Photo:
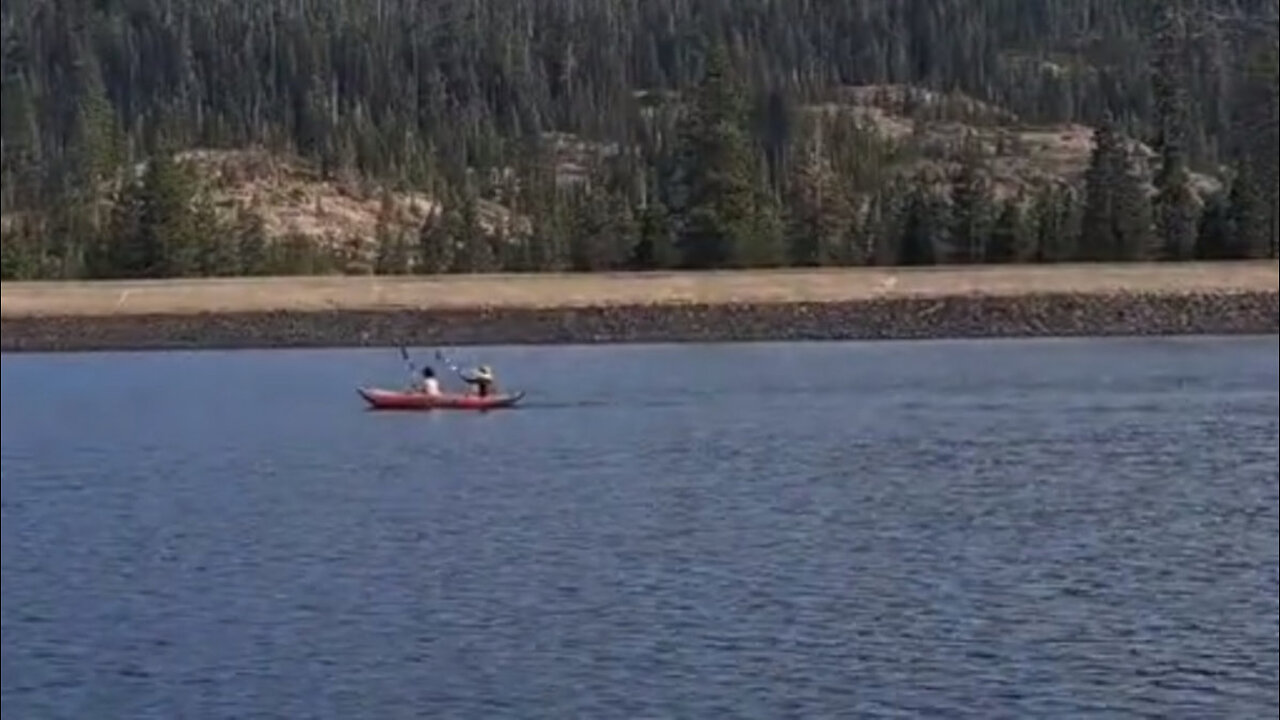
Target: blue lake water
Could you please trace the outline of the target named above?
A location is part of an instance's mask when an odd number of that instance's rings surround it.
[[[356,384],[401,385],[406,373],[396,350],[4,355],[2,381],[3,717],[12,718],[698,717],[1257,718],[1277,715],[1279,671],[1280,350],[1275,336],[1254,338],[486,348],[458,351],[459,359],[493,364],[505,386],[530,392],[521,408],[504,412],[374,413],[363,410]]]

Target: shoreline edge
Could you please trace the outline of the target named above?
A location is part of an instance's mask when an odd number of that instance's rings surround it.
[[[71,283],[3,283],[0,352],[458,345],[631,343],[1038,337],[1280,334],[1280,266],[1274,261],[1235,263],[1169,263],[1153,265],[991,266],[691,273],[519,276],[252,278]]]

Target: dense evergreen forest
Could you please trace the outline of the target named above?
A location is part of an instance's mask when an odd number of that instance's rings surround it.
[[[1275,257],[1280,229],[1280,103],[1277,91],[1277,0],[5,0],[3,6],[3,278],[141,277],[277,273],[526,271]],[[272,215],[271,197],[242,190],[255,171],[236,157],[265,157],[306,171],[307,185],[271,191],[308,197],[313,187],[340,187],[342,195],[302,203],[349,202],[376,209],[370,232],[308,234]],[[1062,169],[1034,139],[1058,141],[1084,132],[1079,168]],[[221,152],[217,173],[191,158]],[[410,198],[425,198],[417,215],[404,209]]]

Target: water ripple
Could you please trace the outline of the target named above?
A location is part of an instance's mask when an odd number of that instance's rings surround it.
[[[350,386],[400,372],[399,355],[375,352],[115,354],[5,357],[3,408],[3,712],[6,717],[521,717],[973,717],[1270,717],[1277,713],[1280,389],[1275,338],[1168,343],[1095,341],[491,349],[486,357],[532,395],[520,411],[485,414],[367,414],[352,401]]]

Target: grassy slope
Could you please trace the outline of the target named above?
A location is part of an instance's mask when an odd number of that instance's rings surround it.
[[[0,288],[2,316],[77,315],[270,311],[432,309],[475,307],[556,307],[700,302],[707,303],[833,302],[910,296],[937,297],[976,293],[995,295],[1030,295],[1042,293],[1085,293],[1278,292],[1280,267],[1275,260],[1258,262],[1089,265],[997,266],[760,271],[692,273],[398,277],[311,277],[95,282],[5,282]]]

